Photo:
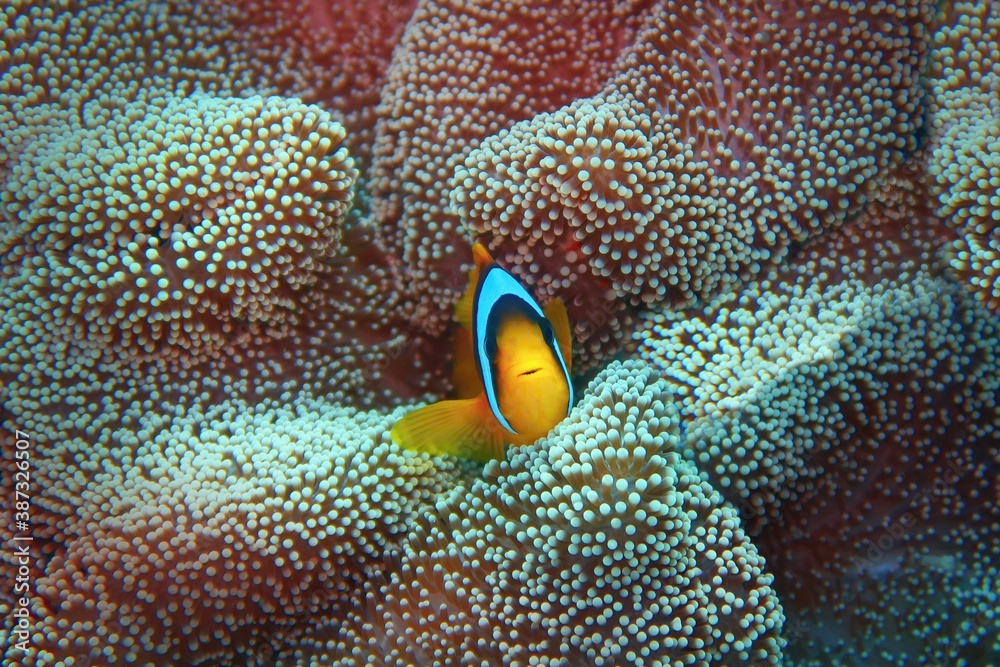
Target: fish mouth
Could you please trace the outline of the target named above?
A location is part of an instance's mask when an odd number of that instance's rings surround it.
[[[518,377],[521,377],[531,375],[540,371],[542,369],[540,368],[535,368],[525,371],[524,371],[518,374]]]

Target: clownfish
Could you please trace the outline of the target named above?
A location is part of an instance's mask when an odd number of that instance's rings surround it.
[[[475,266],[469,274],[469,287],[456,305],[456,319],[462,327],[457,331],[453,381],[458,399],[442,401],[410,412],[398,421],[390,432],[391,439],[403,448],[435,455],[447,454],[485,461],[504,458],[506,444],[529,444],[542,437],[567,416],[574,402],[571,380],[571,338],[568,318],[563,302],[555,298],[543,310],[515,277],[495,263],[481,243],[472,247]]]

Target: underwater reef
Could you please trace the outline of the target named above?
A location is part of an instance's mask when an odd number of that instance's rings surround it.
[[[384,665],[999,665],[1000,653],[1000,2],[789,0],[296,0],[7,0],[0,9],[0,569],[0,647],[5,665],[379,666]],[[476,241],[544,303],[563,301],[572,327],[576,405],[548,435],[486,464],[405,450],[389,434],[405,413],[451,394],[456,303],[467,287]]]

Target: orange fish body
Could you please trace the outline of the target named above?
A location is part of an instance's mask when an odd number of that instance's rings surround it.
[[[560,300],[553,300],[543,311],[514,277],[494,263],[483,246],[476,244],[472,250],[477,266],[469,273],[470,287],[456,305],[456,318],[462,326],[457,335],[453,380],[459,400],[442,401],[411,412],[398,421],[391,432],[392,439],[404,448],[435,454],[448,454],[485,461],[504,457],[505,444],[528,444],[545,435],[568,414],[573,401],[570,379],[570,331],[565,309]]]
[[[528,444],[547,434],[549,430],[566,416],[569,402],[569,386],[564,378],[562,369],[549,351],[539,326],[529,318],[519,314],[507,317],[500,325],[497,338],[504,343],[498,347],[496,359],[497,375],[503,380],[498,383],[498,403],[501,411],[514,431],[504,439],[509,444]]]

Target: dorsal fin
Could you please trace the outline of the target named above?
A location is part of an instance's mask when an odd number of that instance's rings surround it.
[[[566,365],[567,372],[572,373],[572,336],[567,313],[564,303],[558,298],[553,298],[542,311],[552,326],[555,337]]]
[[[473,259],[477,268],[482,271],[491,264],[493,263],[493,260],[486,248],[480,243],[475,243],[472,249]]]
[[[468,273],[468,285],[466,290],[455,305],[455,319],[461,326],[470,330],[472,329],[473,304],[477,286],[481,272],[486,267],[494,262],[482,244],[476,243],[472,249],[474,266]]]
[[[455,318],[461,327],[471,330],[472,326],[472,318],[474,297],[478,280],[479,271],[478,267],[475,267],[468,272],[468,286],[466,290],[455,305]]]

